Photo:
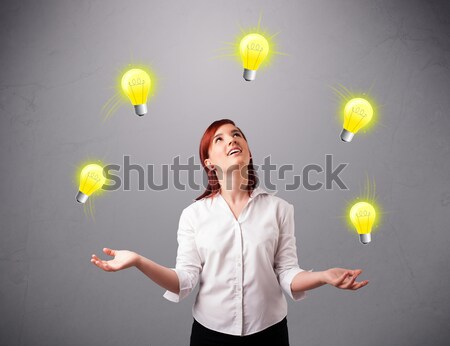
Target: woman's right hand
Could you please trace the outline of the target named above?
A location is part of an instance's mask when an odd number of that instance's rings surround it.
[[[98,267],[104,270],[104,271],[113,272],[128,268],[136,265],[139,258],[138,254],[134,252],[126,250],[114,250],[107,248],[103,248],[103,252],[108,255],[115,257],[112,259],[107,261],[99,259],[95,254],[92,255],[91,262]]]

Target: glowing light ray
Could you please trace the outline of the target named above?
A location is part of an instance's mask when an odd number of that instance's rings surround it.
[[[112,114],[114,114],[121,105],[123,103],[122,99],[117,99],[114,104],[111,105],[108,111],[105,115],[103,119],[103,121],[107,120]]]
[[[114,113],[115,113],[122,103],[124,103],[120,99],[116,101],[112,106],[106,115],[106,118],[108,118]]]
[[[114,94],[102,107],[102,112],[105,111],[108,107],[116,98],[120,98],[120,94],[118,93]]]
[[[271,39],[275,38],[277,36],[282,32],[280,31],[268,37]]]
[[[339,84],[340,87],[348,94],[348,98],[352,98],[353,93],[344,86],[345,85]]]
[[[89,204],[92,218],[95,223],[95,206],[93,200],[89,202]]]
[[[270,52],[274,55],[290,56],[292,55],[285,53],[271,50],[273,51]]]
[[[234,54],[229,53],[231,54],[223,54],[215,56],[214,58],[229,57],[233,57],[237,56],[233,53]]]
[[[333,87],[331,87],[337,96],[342,98],[343,100],[347,100],[347,96],[342,93],[337,89]]]
[[[113,111],[115,111],[115,107],[119,101],[120,104],[121,100],[121,96],[120,93],[115,93],[103,106],[101,112],[102,115],[103,113],[103,118],[104,118]]]

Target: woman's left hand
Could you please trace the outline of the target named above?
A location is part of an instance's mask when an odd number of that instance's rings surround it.
[[[368,281],[367,280],[359,282],[356,281],[356,279],[363,271],[360,269],[353,270],[341,268],[332,268],[324,271],[324,278],[326,283],[341,289],[345,289],[356,290],[367,285]]]

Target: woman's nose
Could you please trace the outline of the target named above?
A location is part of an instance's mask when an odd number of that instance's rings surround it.
[[[237,143],[235,139],[236,138],[232,138],[231,140],[230,138],[229,145],[231,145],[233,143]]]

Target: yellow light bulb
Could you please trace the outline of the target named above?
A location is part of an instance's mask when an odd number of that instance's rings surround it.
[[[256,72],[261,64],[267,56],[269,52],[269,46],[268,42],[265,37],[261,35],[256,33],[246,35],[241,41],[240,44],[240,53],[243,64],[244,70],[244,74],[243,76],[246,81],[250,81],[254,80],[256,76]]]
[[[376,213],[374,207],[370,204],[366,202],[358,202],[352,206],[349,215],[352,223],[356,229],[359,235],[361,244],[368,244],[371,240],[371,231],[376,217]]]
[[[151,85],[151,81],[150,77],[147,72],[141,69],[135,68],[129,70],[122,76],[121,85],[123,91],[127,96],[131,102],[134,106],[136,114],[143,117],[147,112],[147,100],[148,94],[150,90]]]
[[[81,172],[80,177],[80,182],[79,191],[76,198],[79,203],[85,203],[90,195],[102,187],[106,180],[103,174],[103,169],[100,165],[96,164],[89,164],[84,167]]]
[[[367,125],[371,121],[373,114],[373,109],[370,103],[366,100],[362,98],[353,98],[345,104],[344,113],[344,122],[343,129],[341,135],[341,139],[346,142],[350,142],[355,134],[363,127]]]

